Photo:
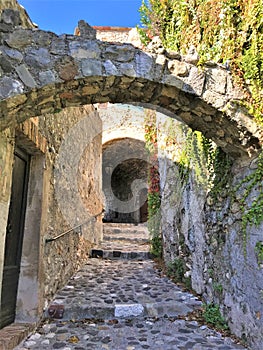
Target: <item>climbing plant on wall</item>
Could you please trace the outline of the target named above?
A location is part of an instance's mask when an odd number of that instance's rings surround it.
[[[161,39],[165,48],[186,54],[191,44],[196,47],[200,57],[199,65],[211,60],[218,63],[225,64],[230,70],[236,84],[243,88],[246,98],[242,103],[246,106],[259,125],[263,126],[263,0],[147,0],[143,0],[140,10],[143,29],[139,29],[142,41],[145,45],[157,34]],[[247,237],[247,230],[250,225],[259,225],[263,220],[262,177],[262,154],[258,161],[257,168],[239,184],[238,188],[243,189],[244,195],[240,204],[243,212],[242,219],[242,230],[245,241]],[[229,180],[231,169],[231,159],[219,148],[211,148],[211,141],[203,139],[203,150],[207,159],[209,185],[212,197],[216,198]],[[196,171],[197,177],[202,181],[202,172],[198,171],[198,165],[202,164],[200,142],[201,137],[195,131],[192,135],[189,130],[185,147],[182,151],[179,163],[181,170],[182,177],[186,178],[190,164]],[[252,193],[260,193],[255,198],[251,199]],[[191,155],[198,156],[194,159]]]
[[[248,237],[247,231],[249,227],[253,225],[258,226],[262,223],[263,219],[263,153],[262,151],[258,158],[257,163],[257,167],[236,186],[235,191],[239,191],[242,195],[239,201],[241,207],[242,215],[242,230],[244,241],[244,248],[246,248],[247,237]]]
[[[146,148],[149,153],[148,186],[148,227],[151,238],[151,250],[154,255],[158,257],[162,257],[162,238],[160,230],[160,207],[161,203],[160,194],[160,183],[158,161],[157,129],[156,124],[156,117],[155,112],[147,110],[145,112],[145,140]]]
[[[242,86],[246,94],[246,105],[259,123],[263,126],[263,91],[263,4],[262,0],[160,0],[143,0],[140,10],[142,24],[147,30],[139,29],[142,40],[146,45],[154,35],[159,35],[166,48],[178,51],[182,54],[186,54],[191,44],[196,47],[200,57],[200,64],[212,60],[219,63],[228,64],[237,83]]]

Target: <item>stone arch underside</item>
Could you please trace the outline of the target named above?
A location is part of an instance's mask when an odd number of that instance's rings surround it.
[[[236,100],[243,98],[233,86],[230,74],[227,70],[216,65],[207,67],[201,71],[194,65],[175,59],[170,59],[164,55],[145,52],[129,44],[108,43],[72,35],[64,35],[58,36],[54,33],[38,30],[16,28],[12,32],[2,33],[1,39],[1,64],[2,76],[0,80],[0,131],[17,122],[22,122],[29,117],[58,112],[65,107],[108,102],[115,103],[128,103],[154,109],[184,122],[193,129],[202,131],[205,136],[213,140],[233,157],[251,155],[261,147],[261,138],[260,129],[244,109],[237,107]]]

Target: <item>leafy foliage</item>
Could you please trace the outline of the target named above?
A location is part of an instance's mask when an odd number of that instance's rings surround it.
[[[210,324],[218,329],[223,330],[227,330],[228,328],[228,326],[224,318],[221,314],[219,305],[215,304],[204,304],[203,307],[204,309],[203,316],[205,320],[208,324]]]
[[[257,168],[249,175],[242,180],[238,185],[234,191],[242,190],[242,199],[241,197],[240,202],[242,213],[242,230],[245,244],[247,239],[247,227],[254,225],[259,226],[263,220],[263,159],[263,150],[258,158]],[[260,193],[257,195],[253,197],[253,193]],[[249,204],[249,199],[253,203]]]
[[[146,111],[145,122],[145,139],[146,149],[148,150],[150,158],[150,165],[148,171],[148,185],[149,183],[148,192],[148,227],[151,238],[151,252],[157,257],[162,257],[162,238],[160,230],[160,223],[161,217],[160,208],[161,204],[160,193],[160,183],[158,161],[157,131],[156,124],[156,117],[154,112]]]
[[[139,29],[144,44],[148,43],[154,35],[159,35],[166,48],[178,51],[183,54],[187,52],[190,45],[194,45],[197,49],[200,56],[200,64],[210,60],[220,63],[226,63],[230,66],[238,84],[242,86],[247,95],[247,106],[254,115],[257,121],[263,125],[263,104],[262,100],[263,81],[262,77],[263,73],[263,4],[262,0],[149,0],[143,0],[140,10],[142,24],[146,30]]]
[[[255,252],[257,257],[258,263],[258,265],[261,265],[263,262],[263,242],[259,241],[261,242],[257,242],[255,248]]]
[[[167,264],[166,270],[167,276],[177,283],[183,283],[187,289],[191,290],[191,278],[189,277],[185,277],[185,273],[187,269],[186,266],[186,265],[182,257],[180,257],[176,259]]]

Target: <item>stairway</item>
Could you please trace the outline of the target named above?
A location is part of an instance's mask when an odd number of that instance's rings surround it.
[[[224,338],[218,333],[196,322],[187,319],[189,313],[201,307],[202,302],[192,294],[184,291],[165,276],[150,258],[149,249],[149,234],[145,225],[117,224],[104,224],[104,240],[98,247],[94,247],[90,253],[91,258],[87,259],[86,264],[72,276],[65,287],[57,292],[46,313],[46,319],[40,326],[17,350],[43,349],[53,349],[128,350],[141,350],[145,349],[158,350],[177,350],[181,349],[206,350],[247,350],[242,347],[233,343],[230,339]],[[55,314],[55,310],[62,311],[59,317]]]
[[[131,224],[109,223],[103,223],[103,242],[100,243],[99,246],[93,247],[90,253],[90,258],[118,259],[123,259],[140,260],[151,259],[149,240],[149,233],[146,224],[137,224],[139,225]]]
[[[167,278],[159,276],[158,272],[154,267],[154,263],[151,259],[149,240],[149,233],[146,225],[120,224],[106,223],[104,227],[104,240],[90,251],[90,258],[86,263],[71,279],[68,284],[55,297],[54,304],[63,304],[65,307],[63,320],[76,319],[97,318],[108,319],[118,317],[122,318],[137,317],[177,316],[192,311],[200,302],[190,294],[183,292]]]

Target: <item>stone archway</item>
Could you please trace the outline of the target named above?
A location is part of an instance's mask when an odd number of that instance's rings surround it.
[[[115,103],[126,103],[151,108],[184,122],[193,129],[202,131],[205,136],[213,140],[234,158],[252,156],[260,149],[262,142],[262,132],[245,109],[241,108],[236,101],[244,97],[233,85],[230,72],[220,65],[207,65],[201,72],[196,66],[185,61],[184,57],[168,53],[146,52],[128,44],[109,43],[98,41],[88,32],[88,26],[82,26],[81,37],[67,35],[61,36],[39,30],[24,30],[9,23],[6,32],[1,33],[1,51],[0,108],[0,130],[4,130],[35,115],[56,114],[66,107],[108,102]],[[241,244],[236,244],[236,231],[240,228],[239,223],[233,228],[230,220],[226,217],[226,227],[230,232],[226,249],[229,253],[228,261],[234,272],[226,283],[228,288],[225,297],[226,304],[234,311],[231,317],[239,335],[243,326],[240,320],[243,316],[248,326],[247,333],[254,329],[260,303],[260,286],[256,286],[252,302],[246,298],[239,303],[230,300],[232,296],[240,292],[237,287],[236,279],[243,286],[244,296],[254,282],[260,280],[259,271],[256,267],[251,270],[242,259],[243,250]],[[192,246],[195,231],[189,229],[185,235],[193,250],[203,252],[201,248]],[[241,309],[250,305],[252,311],[245,315]],[[205,271],[201,261],[197,261],[199,270]],[[245,268],[237,274],[236,268]],[[222,273],[222,281],[227,280]],[[259,236],[261,231],[254,229]],[[206,270],[208,284],[210,279]],[[13,140],[8,139],[9,146]],[[252,253],[252,243],[249,247]],[[218,259],[221,264],[224,259]],[[215,247],[216,252],[220,251]]]
[[[139,140],[128,138],[123,139],[116,139],[103,145],[103,159],[102,163],[103,171],[103,189],[105,200],[105,211],[104,222],[137,223],[147,221],[142,216],[142,207],[144,207],[147,200],[147,186],[148,160],[148,156],[143,142]]]
[[[181,57],[142,51],[130,44],[122,44],[102,42],[96,39],[94,31],[90,32],[88,24],[82,23],[80,32],[81,36],[66,35],[60,36],[40,30],[22,29],[14,24],[9,26],[7,32],[2,33],[2,57],[5,63],[2,68],[3,72],[0,82],[1,113],[0,118],[0,131],[16,122],[21,122],[29,117],[58,112],[65,107],[107,102],[118,103],[131,103],[154,109],[181,120],[194,129],[202,131],[205,136],[212,139],[225,151],[235,157],[251,155],[260,148],[260,130],[245,109],[241,109],[234,101],[244,98],[241,92],[234,88],[230,74],[224,67],[216,65],[206,67],[201,71],[195,66],[187,62]]]

